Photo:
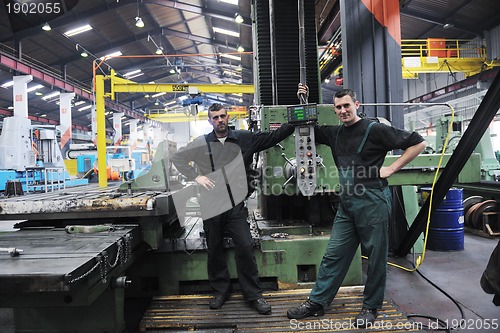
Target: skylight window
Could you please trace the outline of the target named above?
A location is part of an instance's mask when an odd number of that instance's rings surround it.
[[[86,25],[70,30],[64,33],[65,36],[70,37],[93,29],[89,24],[86,24]]]

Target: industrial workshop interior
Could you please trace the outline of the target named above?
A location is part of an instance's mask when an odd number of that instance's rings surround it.
[[[500,324],[500,90],[500,0],[30,0],[2,0],[0,10],[0,333],[71,332],[75,333],[202,332],[499,332]],[[340,132],[346,128],[340,115],[348,106],[334,106],[335,94],[347,88],[356,92],[360,105],[356,112],[372,124],[417,133],[425,140],[425,149],[387,180],[391,196],[385,293],[374,323],[364,327],[352,323],[364,305],[369,257],[364,246],[358,246],[335,298],[319,315],[289,320],[290,309],[305,303],[316,284],[341,201],[341,179],[332,151],[315,133],[326,124]],[[232,291],[222,307],[212,308],[213,289],[208,276],[208,248],[201,195],[205,185],[183,173],[173,164],[183,148],[216,129],[209,107],[218,102],[227,112],[227,127],[230,133],[249,133],[253,138],[270,137],[289,127],[292,134],[265,149],[242,155],[250,164],[235,181],[227,181],[226,166],[218,170],[226,195],[221,213],[242,205],[247,206],[251,245],[263,295],[272,310],[264,314],[243,294],[238,275],[242,263],[235,259],[237,243],[226,230],[221,239]],[[380,161],[385,167],[397,162],[406,151],[393,149]],[[252,189],[236,202],[236,185],[246,186],[251,176]],[[298,93],[299,82],[308,86],[308,94]],[[192,163],[187,166],[196,172],[203,166]]]

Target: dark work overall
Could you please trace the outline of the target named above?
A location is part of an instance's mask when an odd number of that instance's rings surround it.
[[[232,174],[226,174],[226,169],[224,166],[220,169],[225,180],[222,181],[226,194],[230,197],[226,200],[230,203],[228,209],[222,213],[213,217],[203,220],[204,229],[208,250],[208,275],[210,284],[214,291],[221,294],[226,294],[230,292],[230,279],[226,259],[226,253],[224,250],[224,236],[226,233],[232,238],[235,254],[235,259],[238,278],[239,283],[244,296],[247,301],[253,301],[262,297],[262,291],[259,280],[258,274],[258,270],[253,249],[249,223],[247,222],[248,210],[244,201],[232,197],[236,193],[231,189],[241,184],[231,184]],[[207,142],[212,171],[216,173],[211,146],[211,145]],[[246,175],[240,182],[244,185],[245,194],[247,190],[246,179]],[[219,195],[214,193],[215,199],[221,196],[219,191]],[[218,142],[214,144],[222,144]]]
[[[310,296],[310,300],[326,307],[330,305],[337,293],[346,275],[359,244],[363,247],[364,252],[368,257],[368,263],[367,278],[364,291],[364,307],[381,309],[383,303],[386,280],[386,276],[388,249],[388,224],[391,212],[391,196],[388,187],[383,185],[378,176],[367,181],[360,179],[360,155],[373,123],[370,123],[357,151],[349,154],[335,156],[337,166],[339,170],[339,178],[341,189],[339,207],[334,221],[330,238],[328,242],[326,251],[320,266],[317,280]],[[336,143],[338,148],[339,134],[337,134]]]

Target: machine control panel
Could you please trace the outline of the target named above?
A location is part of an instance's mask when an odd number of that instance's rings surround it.
[[[295,133],[296,172],[297,185],[303,196],[312,196],[316,190],[317,167],[317,159],[314,131],[314,126],[317,121],[317,113],[316,104],[307,104],[287,107],[288,122],[295,126]]]
[[[295,105],[287,107],[287,112],[288,122],[294,125],[309,124],[317,122],[317,104],[304,104],[302,105]]]

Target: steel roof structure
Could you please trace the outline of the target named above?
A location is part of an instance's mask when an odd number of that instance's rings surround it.
[[[93,61],[118,50],[124,56],[106,59],[96,73],[108,73],[112,67],[119,75],[139,83],[193,84],[254,83],[252,13],[252,0],[57,0],[51,2],[36,0],[4,0],[0,8],[0,116],[11,116],[12,88],[2,86],[24,70],[33,74],[35,78],[27,87],[33,89],[29,94],[29,114],[37,121],[57,124],[59,119],[58,96],[46,97],[57,91],[75,91],[73,125],[84,130],[90,128],[90,108],[92,97]],[[496,0],[400,0],[401,32],[403,39],[442,38],[463,39],[482,38],[484,33],[500,23],[500,2]],[[107,107],[116,111],[128,110],[127,117],[143,118],[145,114],[166,109],[175,111],[182,103],[179,99],[185,92],[158,95],[152,94],[118,94],[116,101]],[[339,0],[316,0],[315,4],[319,47],[324,46],[340,30]],[[217,101],[229,105],[252,105],[253,94],[202,94],[201,98],[206,105]],[[328,100],[337,88],[331,83],[323,83],[324,99]],[[78,27],[88,27],[86,31],[75,35],[67,32]],[[51,26],[51,31],[41,29],[47,24]],[[135,25],[140,18],[144,27]],[[241,45],[245,51],[238,50]]]

